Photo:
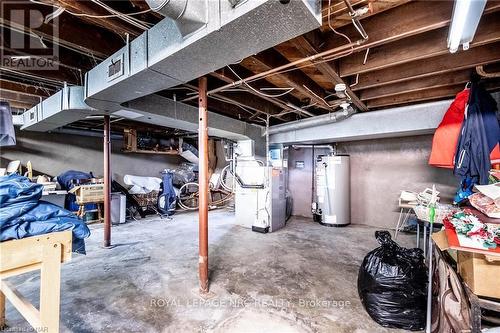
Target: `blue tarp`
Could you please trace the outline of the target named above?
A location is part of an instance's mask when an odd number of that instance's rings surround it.
[[[94,176],[90,173],[83,172],[81,171],[69,170],[57,176],[57,180],[62,189],[68,191],[72,189],[75,185],[72,181],[78,180],[94,178]],[[76,197],[73,193],[68,193],[65,198],[65,208],[71,211],[79,211],[79,206],[76,202]],[[97,210],[97,205],[92,203],[84,204],[85,208],[85,211]]]
[[[27,178],[14,174],[10,175],[0,177],[0,241],[5,241],[13,239],[18,239],[53,232],[68,230],[72,230],[73,236],[73,251],[85,254],[85,246],[84,239],[90,235],[90,231],[85,223],[74,214],[56,205],[40,200],[44,185],[33,183]]]

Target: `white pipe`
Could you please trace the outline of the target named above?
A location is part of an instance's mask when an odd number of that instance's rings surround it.
[[[305,148],[306,149],[313,149],[311,148],[318,149],[329,149],[330,153],[330,154],[334,155],[336,153],[333,145],[292,145],[292,148],[297,149]]]
[[[337,122],[348,118],[352,116],[357,111],[350,106],[345,110],[337,111],[329,114],[300,120],[277,125],[272,126],[263,134],[270,134],[270,135],[283,132],[305,128],[319,125],[323,125]]]

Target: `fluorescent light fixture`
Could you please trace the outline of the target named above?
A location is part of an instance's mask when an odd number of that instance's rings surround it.
[[[451,53],[455,53],[461,44],[463,45],[463,49],[466,50],[469,48],[469,43],[472,41],[484,9],[486,4],[486,0],[455,0],[452,19],[448,39],[448,47]]]

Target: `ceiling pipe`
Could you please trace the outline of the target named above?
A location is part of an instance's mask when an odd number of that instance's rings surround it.
[[[356,29],[360,34],[364,40],[368,40],[368,35],[364,29],[358,18],[359,16],[358,12],[354,10],[349,0],[344,0],[344,2],[348,8],[350,17],[353,24]]]
[[[495,72],[489,73],[484,70],[484,66],[482,65],[480,66],[476,66],[476,70],[477,74],[478,74],[482,77],[487,78],[493,78],[500,77],[500,72]]]
[[[283,132],[301,129],[315,126],[320,125],[324,125],[337,122],[348,118],[357,112],[353,107],[349,106],[344,110],[333,112],[328,114],[305,119],[272,126],[267,131],[269,135],[275,134]]]
[[[334,155],[336,152],[334,147],[332,146],[334,145],[292,145],[292,148],[297,149],[303,149],[301,148],[308,149],[312,148],[317,149],[328,149],[331,155]]]

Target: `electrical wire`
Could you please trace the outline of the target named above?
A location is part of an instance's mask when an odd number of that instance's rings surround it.
[[[95,2],[95,0],[92,1],[111,12],[113,14],[105,15],[95,15],[84,13],[77,13],[63,8],[65,12],[72,15],[77,17],[100,18],[120,18],[138,15],[144,14],[152,11],[152,9],[149,9],[137,12],[129,13],[121,13],[102,3]],[[30,0],[30,2],[46,6],[62,8],[62,7],[36,0]],[[151,26],[151,24],[132,17],[131,19],[135,20],[139,23],[143,24],[146,26]],[[147,29],[143,25],[141,29]]]
[[[314,66],[334,60],[339,58],[348,56],[354,52],[354,47],[352,42],[350,38],[346,35],[338,31],[332,26],[331,21],[331,0],[329,0],[328,15],[327,13],[328,19],[327,18],[329,28],[336,34],[346,39],[351,46],[349,50],[341,52],[340,53],[325,57],[323,57],[318,61],[312,61],[303,65],[299,66],[295,66],[295,67],[276,72],[245,82],[244,82],[248,87],[248,83],[253,82],[270,77],[271,76],[282,74],[293,71],[305,68]]]
[[[344,38],[348,41],[348,43],[352,44],[352,42],[350,38],[346,35],[337,31],[338,30],[334,29],[331,23],[331,0],[329,0],[328,5],[328,25],[331,30],[336,34]],[[351,47],[351,51],[348,55],[352,53],[354,51],[354,47],[352,45]]]
[[[248,82],[243,81],[244,84],[250,89],[259,95],[271,98],[275,98],[284,96],[288,94],[294,90],[294,88],[290,88],[286,91],[280,94],[273,95],[264,93],[254,88],[247,83]],[[227,65],[227,66],[232,73],[240,80],[244,80],[229,66],[231,65]]]
[[[117,15],[117,17],[128,23],[137,27],[141,29],[145,30],[149,29],[152,25],[147,22],[138,19],[132,16],[127,15],[116,10],[99,0],[90,0],[94,3],[100,6],[108,11],[113,14]]]
[[[297,66],[276,72],[254,79],[247,81],[249,83],[258,81],[259,80],[267,78],[275,75],[282,74],[293,71],[309,67],[311,67],[324,63],[343,57],[348,55],[352,53],[349,49],[348,51],[343,51],[337,54],[327,57],[323,57],[322,60],[318,61],[313,61],[309,63],[305,63],[304,65]],[[345,54],[344,55],[345,52],[349,52]]]

